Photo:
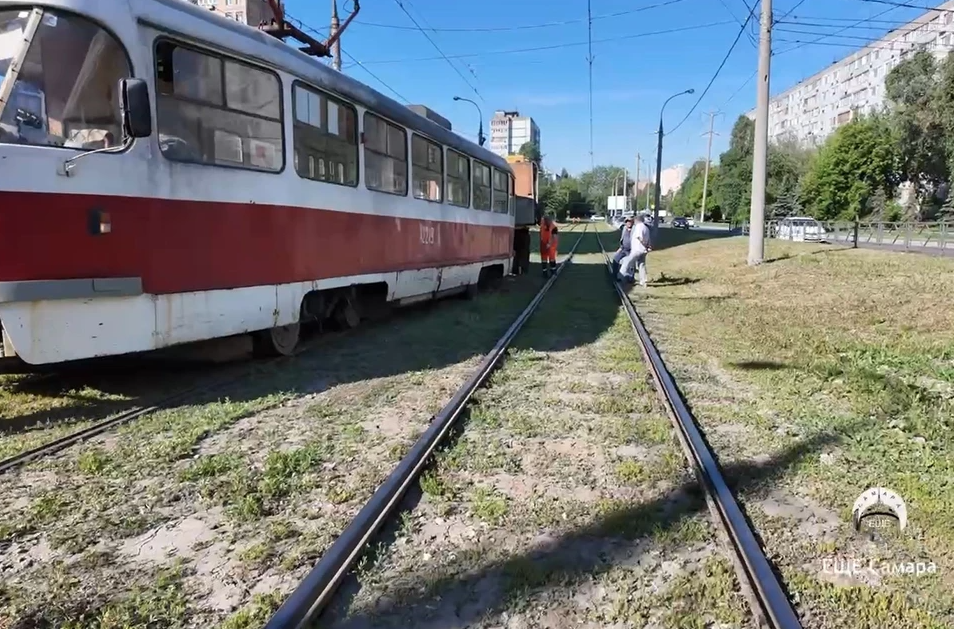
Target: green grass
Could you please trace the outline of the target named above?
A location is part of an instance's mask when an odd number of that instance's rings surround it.
[[[949,519],[954,506],[954,394],[954,260],[872,251],[767,241],[767,265],[747,267],[745,240],[737,237],[682,244],[680,232],[662,230],[660,247],[649,256],[650,281],[664,275],[669,281],[632,294],[672,371],[684,374],[679,383],[723,458],[749,460],[758,455],[782,453],[799,441],[830,432],[825,444],[799,455],[789,467],[775,470],[770,483],[752,475],[737,479],[752,512],[766,491],[774,488],[811,499],[842,522],[823,540],[803,529],[799,518],[777,518],[765,532],[768,549],[792,578],[792,586],[818,627],[935,626],[954,624],[954,597],[949,579],[954,572],[954,534]],[[910,523],[904,534],[886,542],[884,551],[899,559],[906,557],[934,560],[945,577],[929,580],[899,577],[873,587],[858,585],[847,588],[820,580],[821,547],[840,554],[865,557],[866,549],[858,544],[849,524],[851,504],[869,486],[886,486],[900,493],[907,503]],[[720,425],[738,429],[719,433]]]

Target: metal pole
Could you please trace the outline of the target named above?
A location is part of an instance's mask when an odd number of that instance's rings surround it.
[[[634,193],[633,197],[634,199],[633,208],[634,212],[638,210],[638,183],[641,175],[640,166],[640,155],[637,151],[636,160],[636,169],[635,174]]]
[[[651,164],[647,163],[647,174],[646,197],[646,205],[645,210],[648,211],[650,204],[650,193],[651,191],[650,187],[652,178],[652,173]]]
[[[748,265],[762,264],[764,257],[764,235],[765,201],[767,170],[768,123],[769,105],[769,85],[771,50],[772,0],[762,0],[759,54],[757,100],[753,162],[752,188],[750,213]]]
[[[485,142],[485,138],[483,133],[482,120],[483,119],[482,112],[478,104],[474,101],[470,99],[457,96],[453,96],[453,101],[462,101],[467,102],[473,105],[477,110],[480,118],[479,122],[478,141],[479,146],[483,146]]]
[[[693,94],[695,90],[691,88],[677,94],[672,95],[665,101],[660,111],[658,131],[655,190],[655,205],[653,209],[653,217],[652,234],[654,238],[658,230],[658,224],[659,208],[661,201],[661,192],[660,188],[661,182],[662,158],[662,145],[664,133],[663,126],[663,114],[666,106],[672,99],[685,94]]]
[[[659,207],[661,200],[661,190],[660,192],[661,176],[662,146],[663,130],[662,114],[660,116],[658,131],[656,169],[653,214],[653,223],[652,230],[654,237],[658,229],[658,223]]]
[[[704,178],[704,185],[701,205],[700,218],[700,227],[704,221],[707,196],[707,191],[711,157],[711,151],[712,141],[714,134],[713,128],[715,115],[719,112],[709,112],[710,120],[710,128],[708,134],[708,139],[707,154]]]
[[[592,41],[592,23],[591,0],[587,0],[588,41],[588,51],[589,85],[589,123],[590,149],[591,171],[595,168],[594,154],[593,123],[593,81],[592,72],[593,64]]]
[[[337,38],[332,46],[333,62],[332,66],[334,70],[341,72],[341,53],[340,38]],[[330,28],[330,36],[333,37],[339,31],[339,20],[337,10],[337,4],[336,0],[332,0],[332,12]]]
[[[622,184],[622,189],[624,201],[623,208],[624,214],[629,211],[628,195],[627,190],[628,170],[624,167],[623,177]]]

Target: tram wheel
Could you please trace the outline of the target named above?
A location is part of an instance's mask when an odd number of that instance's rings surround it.
[[[273,357],[278,356],[289,356],[293,354],[298,344],[300,337],[300,323],[295,323],[260,331],[253,334],[253,350],[256,355]]]

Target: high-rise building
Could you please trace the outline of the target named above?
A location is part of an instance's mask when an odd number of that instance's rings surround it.
[[[819,144],[837,128],[853,119],[856,115],[880,110],[885,103],[884,86],[885,77],[900,61],[921,50],[930,52],[940,59],[954,48],[954,0],[949,0],[912,21],[891,31],[879,40],[866,46],[770,99],[768,120],[770,141],[794,140],[806,145]],[[747,113],[748,117],[754,119],[754,110]]]
[[[272,10],[266,0],[186,0],[194,4],[221,13],[226,17],[256,27],[262,22],[267,22],[273,18]]]
[[[525,143],[534,142],[540,147],[540,129],[530,116],[520,116],[519,111],[509,111],[497,110],[490,122],[490,150],[503,157],[518,153],[520,149]]]
[[[688,175],[688,170],[683,164],[679,164],[662,170],[660,174],[660,193],[663,197],[671,192],[677,192]]]

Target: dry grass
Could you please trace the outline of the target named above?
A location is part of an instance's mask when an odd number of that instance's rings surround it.
[[[479,392],[461,435],[438,455],[435,467],[425,474],[392,540],[356,572],[360,591],[334,612],[334,627],[577,627],[634,626],[748,626],[749,616],[730,567],[714,539],[703,502],[653,392],[628,321],[613,292],[594,237],[589,236],[524,329],[489,387]]]
[[[168,629],[217,626],[233,628],[261,626],[275,607],[302,578],[441,407],[535,293],[542,281],[535,275],[506,281],[500,291],[469,301],[453,300],[331,342],[290,362],[264,365],[253,378],[184,406],[153,414],[112,433],[0,478],[0,573],[0,627],[38,626],[119,628],[160,626]]]
[[[660,249],[650,255],[651,288],[633,293],[636,304],[734,482],[773,559],[783,572],[807,627],[937,627],[954,625],[954,530],[949,526],[954,507],[954,285],[954,260],[768,241],[768,263],[756,268],[746,267],[746,240],[723,238],[684,244],[693,234],[663,229]],[[906,500],[910,523],[903,533],[869,537],[853,532],[850,509],[857,495],[870,486],[891,487]],[[826,574],[822,560],[833,557],[880,562],[935,562],[938,572],[929,575]],[[732,463],[760,456],[773,457],[794,447],[798,454],[768,482],[756,482],[732,471]]]

